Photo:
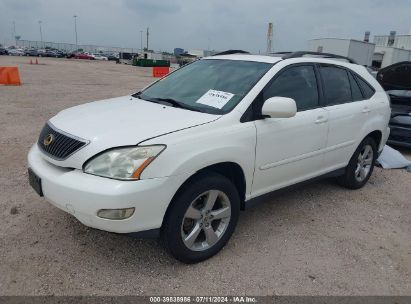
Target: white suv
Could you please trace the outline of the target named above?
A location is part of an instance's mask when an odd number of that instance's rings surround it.
[[[46,123],[37,142],[31,149],[28,156],[30,185],[55,206],[70,213],[85,225],[107,231],[145,236],[160,236],[166,248],[175,258],[187,263],[202,261],[217,253],[227,243],[235,228],[240,212],[264,194],[316,177],[335,175],[343,186],[353,189],[361,188],[371,175],[376,157],[383,148],[389,134],[390,105],[387,95],[375,79],[362,66],[333,58],[308,57],[303,52],[280,57],[240,54],[219,55],[194,62],[179,69],[134,95],[85,104],[62,111]]]

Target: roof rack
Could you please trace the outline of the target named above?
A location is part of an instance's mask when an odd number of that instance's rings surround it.
[[[296,52],[289,53],[283,52],[287,54],[283,56],[282,59],[287,59],[304,57],[306,55],[310,55],[325,58],[329,58],[342,59],[347,60],[349,63],[356,64],[358,63],[354,60],[348,57],[338,55],[329,53],[312,52],[308,51],[298,51]]]
[[[241,50],[229,50],[221,52],[220,52],[216,54],[212,55],[215,56],[223,55],[238,54],[250,54],[249,52]]]

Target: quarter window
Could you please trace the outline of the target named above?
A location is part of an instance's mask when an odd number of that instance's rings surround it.
[[[351,86],[353,101],[357,101],[364,100],[364,98],[360,88],[357,82],[354,78],[350,72],[349,75]]]
[[[369,99],[374,95],[375,91],[369,84],[359,77],[356,77],[359,84],[363,92],[365,99]]]
[[[318,91],[314,67],[310,65],[305,66],[297,66],[289,68],[283,72],[265,89],[263,93],[264,100],[273,97],[284,97],[293,98],[296,103],[298,111],[301,111],[318,107]]]
[[[324,87],[324,94],[327,105],[334,105],[346,103],[352,101],[351,90],[350,84],[347,72],[346,70],[338,67],[332,66],[321,66],[320,70],[323,81]]]

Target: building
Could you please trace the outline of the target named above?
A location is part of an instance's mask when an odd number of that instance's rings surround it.
[[[411,61],[411,50],[407,50],[399,48],[386,46],[376,46],[372,62],[372,67],[377,68],[383,68],[398,62],[407,61]]]
[[[375,44],[364,41],[357,40],[351,39],[327,38],[321,38],[319,39],[313,39],[308,41],[308,50],[310,51],[324,53],[330,53],[351,58],[361,65],[366,66],[371,66],[375,47]]]
[[[372,66],[376,68],[383,68],[398,62],[405,61],[411,61],[411,33],[403,35],[396,35],[396,31],[391,31],[389,35],[378,35],[374,36],[374,42],[376,45],[375,52],[373,58],[373,62]]]
[[[193,49],[187,52],[188,54],[193,55],[200,58],[205,57],[211,56],[217,53],[216,51],[205,50]]]
[[[395,31],[391,31],[389,35],[378,35],[374,36],[374,43],[378,46],[392,47],[401,49],[410,50],[411,50],[411,32],[410,30],[409,34],[397,35]]]

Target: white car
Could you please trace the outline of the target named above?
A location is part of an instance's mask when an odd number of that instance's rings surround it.
[[[371,175],[377,155],[381,152],[389,134],[390,105],[387,95],[375,79],[360,65],[330,58],[308,57],[301,52],[280,57],[240,54],[219,55],[202,59],[181,68],[133,95],[89,103],[61,111],[47,122],[28,156],[30,185],[55,206],[71,214],[85,225],[106,231],[141,236],[160,236],[166,249],[176,258],[186,263],[199,262],[212,256],[222,249],[233,233],[241,210],[245,209],[270,192],[319,176],[338,176],[338,181],[347,188],[356,189],[365,185]]]
[[[8,54],[11,56],[24,56],[25,54],[23,49],[8,49]]]
[[[107,61],[108,59],[109,58],[100,54],[90,54],[97,60],[105,60]]]

